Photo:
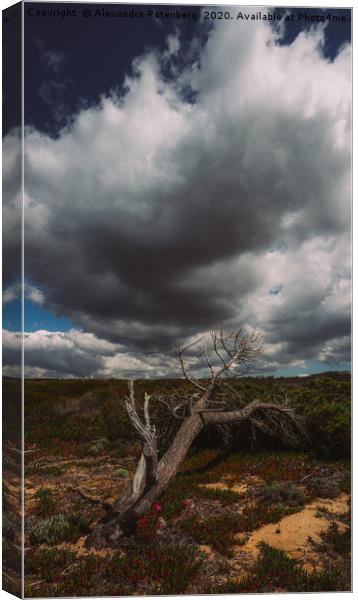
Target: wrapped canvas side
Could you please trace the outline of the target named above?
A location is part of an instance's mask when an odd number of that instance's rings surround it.
[[[23,596],[22,558],[23,550],[23,466],[22,371],[22,299],[23,283],[22,260],[22,2],[3,10],[3,201],[3,242],[5,250],[3,256],[3,310],[3,335],[4,339],[2,392],[3,396],[2,416],[3,420],[3,537],[3,589],[19,598]],[[5,341],[14,332],[10,346]]]

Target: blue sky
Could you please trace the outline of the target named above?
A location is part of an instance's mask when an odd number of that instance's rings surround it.
[[[74,324],[66,317],[57,317],[49,311],[26,299],[24,306],[24,315],[25,319],[24,326],[25,331],[32,332],[42,329],[50,331],[68,331],[74,327]],[[4,306],[3,311],[3,326],[10,331],[19,331],[20,327],[19,311],[20,307],[18,301],[13,301]]]

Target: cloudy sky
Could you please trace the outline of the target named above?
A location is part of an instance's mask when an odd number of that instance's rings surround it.
[[[203,9],[184,7],[178,11],[192,14],[185,19],[128,19],[88,16],[41,18],[29,13],[29,8],[68,8],[72,5],[25,4],[26,49],[25,92],[25,372],[27,376],[84,377],[161,377],[178,375],[175,348],[214,328],[243,326],[248,331],[259,331],[264,349],[253,373],[291,375],[350,368],[350,190],[351,66],[350,23],[332,23],[333,14],[347,17],[350,12],[306,10],[307,15],[331,16],[331,23],[296,22],[299,10],[281,11],[281,22],[236,20],[237,13],[254,14],[257,9],[228,7],[233,20],[203,20]],[[19,193],[10,183],[18,164],[16,122],[10,122],[4,140],[5,213],[4,352],[4,374],[17,375],[17,350],[20,337],[17,317],[19,292],[17,249],[11,230],[19,207]],[[191,356],[192,369],[202,375],[201,359]]]

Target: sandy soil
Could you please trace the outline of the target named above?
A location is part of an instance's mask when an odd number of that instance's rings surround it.
[[[88,549],[85,545],[87,535],[81,537],[74,543],[65,542],[61,544],[57,545],[57,549],[69,550],[75,553],[78,557],[86,555],[94,555],[103,558],[112,554],[113,554],[113,550],[109,548],[105,549],[95,550],[94,548]]]
[[[255,558],[258,553],[258,546],[259,542],[263,541],[272,546],[284,550],[291,558],[299,559],[307,570],[311,570],[314,568],[322,568],[320,558],[309,542],[309,538],[316,542],[320,542],[320,535],[329,528],[329,520],[324,517],[319,515],[317,511],[321,508],[324,508],[332,513],[347,513],[349,498],[347,494],[342,494],[336,499],[316,499],[312,502],[306,505],[300,512],[284,517],[279,523],[266,525],[253,532],[245,546],[244,551],[249,553]],[[348,527],[337,519],[338,528],[342,531]],[[243,547],[237,547],[237,552],[242,552]]]
[[[320,542],[320,535],[328,529],[330,521],[318,512],[321,507],[333,514],[347,513],[349,509],[349,496],[343,493],[335,500],[318,498],[303,507],[301,511],[285,517],[279,523],[265,525],[251,533],[248,542],[244,546],[235,546],[234,562],[244,555],[251,555],[253,560],[259,553],[258,544],[262,541],[272,546],[283,550],[291,557],[299,560],[308,571],[323,567],[320,557],[309,542],[310,537],[314,542]],[[250,487],[260,485],[261,481],[257,478],[251,477],[239,483],[228,482],[226,477],[220,481],[202,485],[209,489],[231,490],[244,495]],[[341,532],[348,526],[336,519]],[[209,554],[207,547],[203,551]],[[242,538],[241,532],[237,537]]]
[[[220,481],[206,484],[202,484],[201,487],[205,487],[209,489],[213,489],[228,490],[235,492],[239,494],[243,494],[247,493],[250,488],[259,486],[265,483],[260,478],[253,476],[247,477],[241,482],[237,482],[237,476],[235,475],[229,474]]]
[[[229,490],[233,491],[237,493],[246,493],[248,488],[247,489],[247,484],[241,483],[243,484],[238,484],[230,486],[230,487],[224,482],[216,482],[212,483],[206,484],[201,484],[200,487],[204,487],[208,489],[212,489]]]

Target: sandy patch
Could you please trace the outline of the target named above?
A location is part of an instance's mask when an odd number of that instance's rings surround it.
[[[310,537],[316,542],[320,542],[320,535],[329,528],[329,521],[322,516],[317,515],[318,508],[323,507],[332,513],[348,513],[348,508],[349,496],[346,494],[342,494],[336,499],[317,499],[307,505],[299,512],[283,518],[279,523],[266,525],[253,532],[244,548],[238,546],[236,549],[239,552],[245,551],[250,553],[255,558],[258,553],[258,546],[259,542],[263,541],[272,546],[284,550],[291,558],[299,559],[307,570],[311,570],[316,567],[322,567],[319,556],[313,549],[307,538]],[[337,521],[340,531],[346,530],[347,526]]]
[[[205,484],[200,484],[200,486],[209,489],[228,490],[240,494],[246,494],[249,488],[258,486],[263,484],[263,480],[259,478],[254,476],[247,477],[242,481],[238,483],[236,474],[227,474],[221,481]]]
[[[200,487],[217,490],[224,490],[233,491],[239,494],[241,493],[245,493],[247,490],[247,485],[243,483],[241,484],[237,484],[228,486],[228,484],[224,481],[220,481],[218,482],[211,483],[205,484],[200,484]]]
[[[99,557],[104,558],[112,554],[113,554],[113,550],[109,548],[105,549],[105,548],[97,550],[93,548],[90,549],[85,546],[85,542],[87,538],[86,535],[79,538],[75,543],[65,542],[61,544],[56,546],[57,549],[61,549],[71,551],[75,553],[79,557],[87,555],[94,555]]]

